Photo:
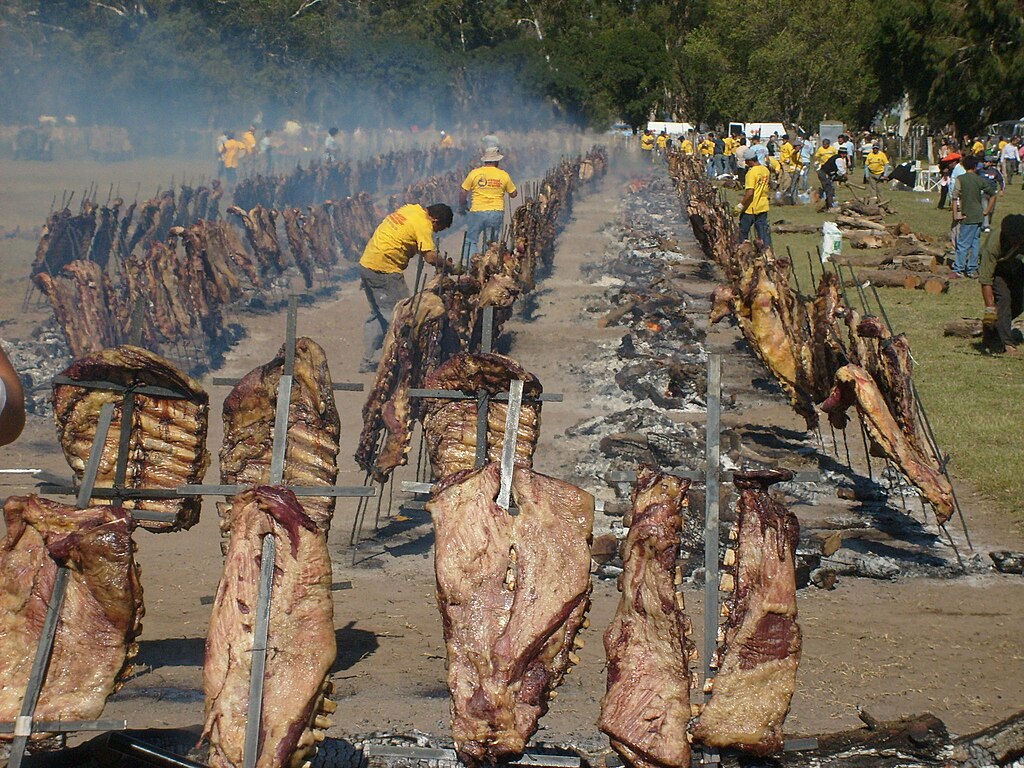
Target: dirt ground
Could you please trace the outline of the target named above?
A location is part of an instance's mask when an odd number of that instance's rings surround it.
[[[805,647],[787,733],[821,733],[856,726],[858,706],[881,720],[929,710],[960,734],[987,725],[1020,709],[1024,676],[1024,578],[987,573],[951,579],[907,578],[894,582],[843,578],[834,590],[803,589],[798,600]],[[339,706],[330,735],[350,738],[375,731],[407,732],[413,728],[442,738],[448,734],[448,704],[440,620],[434,599],[430,519],[422,511],[382,517],[379,530],[357,548],[349,547],[356,502],[341,500],[330,536],[336,584],[335,613],[339,654],[333,676]],[[581,264],[601,260],[612,245],[608,228],[618,220],[628,178],[652,172],[621,160],[606,179],[577,200],[571,224],[560,237],[553,273],[538,287],[529,321],[517,316],[506,328],[512,340],[510,353],[540,378],[548,391],[565,393],[564,402],[545,406],[537,469],[570,479],[582,446],[564,436],[565,429],[600,412],[591,382],[571,364],[621,336],[621,329],[599,328],[587,308],[604,290],[581,276]],[[167,535],[136,534],[147,610],[135,676],[109,701],[104,717],[127,718],[131,727],[189,727],[203,721],[202,667],[206,626],[222,565],[214,498],[205,500],[202,520],[192,531]],[[596,755],[607,747],[595,724],[604,683],[602,632],[614,612],[617,596],[614,580],[595,580],[590,628],[582,634],[587,646],[543,722],[538,741],[576,744]],[[140,163],[115,168],[4,165],[0,225],[5,231],[39,225],[55,191],[74,183],[145,174],[144,192],[182,167]],[[722,327],[709,336],[710,347],[725,354],[725,389],[739,404],[727,413],[727,426],[742,431],[763,427],[791,436],[801,425],[779,395],[769,396],[751,382],[764,376],[748,352],[736,347],[736,330]],[[357,371],[365,304],[356,284],[348,282],[330,298],[299,309],[299,330],[326,348],[334,381],[371,381]],[[0,240],[2,337],[19,338],[45,315],[42,307],[20,312],[34,241],[16,237]],[[284,313],[235,316],[249,331],[216,375],[242,374],[268,359],[284,337]],[[33,416],[21,441],[0,451],[0,468],[38,468],[69,476],[49,420]],[[965,487],[959,489],[977,551],[1023,548],[1006,517],[989,509]],[[337,398],[342,420],[341,485],[362,483],[353,460],[363,394],[339,392]],[[832,496],[793,505],[801,520],[846,514],[851,503]],[[215,457],[223,434],[218,414],[227,388],[210,386],[211,373],[204,380],[211,393],[210,447]],[[31,493],[33,482],[24,475],[0,474],[0,495]],[[792,444],[794,468],[817,461],[804,439],[784,437]],[[696,627],[701,623],[701,589],[693,585],[685,593]],[[694,272],[695,292],[713,287]],[[363,537],[374,534],[372,504]],[[608,486],[587,489],[611,499]],[[413,471],[404,467],[397,479],[412,479]],[[207,479],[217,478],[216,458]],[[692,239],[685,247],[699,255]]]

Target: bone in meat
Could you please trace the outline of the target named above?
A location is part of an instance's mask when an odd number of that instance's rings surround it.
[[[303,336],[296,340],[294,371],[290,398],[283,482],[290,486],[334,486],[337,478],[337,456],[339,449],[340,421],[333,395],[332,383],[325,353],[317,343]],[[221,479],[224,484],[263,484],[269,482],[278,387],[284,368],[284,349],[283,345],[275,358],[247,374],[226,398],[223,406],[224,440],[220,453]],[[325,533],[329,528],[336,503],[336,497],[303,497],[303,506],[306,513]],[[225,515],[221,527],[226,531],[231,519]]]
[[[508,392],[511,380],[524,381],[523,403],[517,432],[515,462],[517,466],[532,467],[532,457],[538,440],[541,404],[537,399],[542,391],[539,381],[511,358],[495,354],[474,355],[461,353],[449,359],[425,379],[424,388],[461,391],[474,396],[482,389],[492,395]],[[462,470],[476,467],[477,429],[477,400],[452,400],[432,398],[426,400],[423,424],[429,456],[436,477],[443,478]],[[492,401],[488,404],[486,461],[499,461],[503,449],[507,402]]]
[[[126,488],[173,489],[180,485],[201,483],[210,460],[206,445],[208,421],[208,395],[199,384],[161,357],[137,347],[123,345],[76,360],[62,375],[80,381],[105,381],[127,387],[143,385],[163,387],[181,394],[182,398],[169,398],[147,394],[135,394],[124,484]],[[53,389],[54,416],[59,440],[69,464],[81,482],[96,433],[100,409],[107,402],[115,403],[113,419],[105,441],[95,484],[96,488],[110,488],[114,482],[123,410],[121,392],[55,383]],[[202,498],[192,497],[183,499],[123,500],[123,507],[169,514],[169,519],[161,521],[140,521],[139,526],[155,532],[188,529],[198,521]],[[95,499],[96,504],[111,502]]]
[[[686,497],[689,481],[663,474],[647,465],[640,467],[634,492],[632,521],[623,548],[623,573],[619,576],[620,601],[613,621],[603,636],[608,662],[607,691],[601,703],[600,729],[610,736],[612,748],[633,768],[687,768],[690,764],[690,748],[686,733],[691,714],[689,661],[695,650],[689,639],[690,623],[675,585],[683,514],[687,511]]]
[[[315,743],[324,736],[316,722],[328,709],[323,697],[331,690],[328,675],[336,653],[331,590],[332,567],[324,533],[305,513],[292,492],[282,487],[259,486],[235,496],[228,514],[231,536],[208,630],[204,671],[206,714],[203,737],[210,742],[210,768],[241,768],[243,759],[263,542],[265,536],[273,537],[275,558],[257,768],[281,768],[300,765],[315,752]]]
[[[724,646],[718,650],[719,670],[714,679],[711,698],[705,706],[693,733],[695,740],[717,748],[733,748],[756,755],[779,753],[783,746],[782,728],[794,690],[801,648],[801,634],[797,621],[795,553],[799,537],[797,517],[769,495],[769,485],[791,479],[792,473],[782,470],[736,472],[733,479],[738,492],[738,539],[735,587],[724,629]]]
[[[575,663],[574,640],[589,605],[590,581],[590,550],[594,504],[592,496],[570,484],[523,469],[514,471],[511,496],[519,514],[511,515],[493,502],[500,485],[500,465],[492,463],[476,471],[458,473],[441,482],[427,506],[436,527],[435,571],[448,660],[448,683],[452,698],[452,730],[459,757],[469,765],[478,765],[521,754],[547,708],[551,690],[558,685],[571,663]]]
[[[835,386],[830,396],[821,406],[835,427],[844,428],[847,422],[846,410],[855,405],[874,445],[884,453],[885,457],[892,460],[933,506],[938,521],[941,525],[950,518],[954,510],[953,490],[949,481],[942,473],[933,456],[924,454],[919,447],[909,440],[898,425],[874,379],[860,366],[846,365],[837,372]]]
[[[34,715],[37,720],[92,720],[100,717],[108,696],[117,690],[130,670],[144,611],[138,569],[134,559],[131,516],[124,510],[108,506],[77,509],[34,496],[9,498],[4,506],[7,535],[0,543],[0,681],[0,721],[11,722],[18,716],[60,564],[69,567],[69,579],[47,674]]]

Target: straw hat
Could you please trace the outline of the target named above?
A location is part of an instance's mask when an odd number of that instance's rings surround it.
[[[490,162],[498,162],[502,160],[504,156],[499,152],[497,147],[491,147],[486,149],[481,158],[481,161],[485,163]]]

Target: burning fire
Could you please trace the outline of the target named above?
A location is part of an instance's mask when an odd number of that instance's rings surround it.
[[[647,329],[653,332],[659,332],[663,330],[663,326],[659,323],[652,321],[648,320],[644,322],[647,328]]]

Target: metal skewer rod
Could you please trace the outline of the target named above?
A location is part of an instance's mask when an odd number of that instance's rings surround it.
[[[264,679],[266,667],[267,641],[269,630],[269,621],[275,560],[274,534],[268,534],[263,537],[261,566],[256,621],[254,631],[247,716],[243,762],[244,768],[255,768],[260,746],[259,741],[262,714]]]
[[[497,501],[498,506],[507,511],[509,511],[512,480],[514,469],[514,461],[521,410],[524,381],[516,379],[510,382],[509,395],[509,402],[507,410],[501,460],[501,481]]]

